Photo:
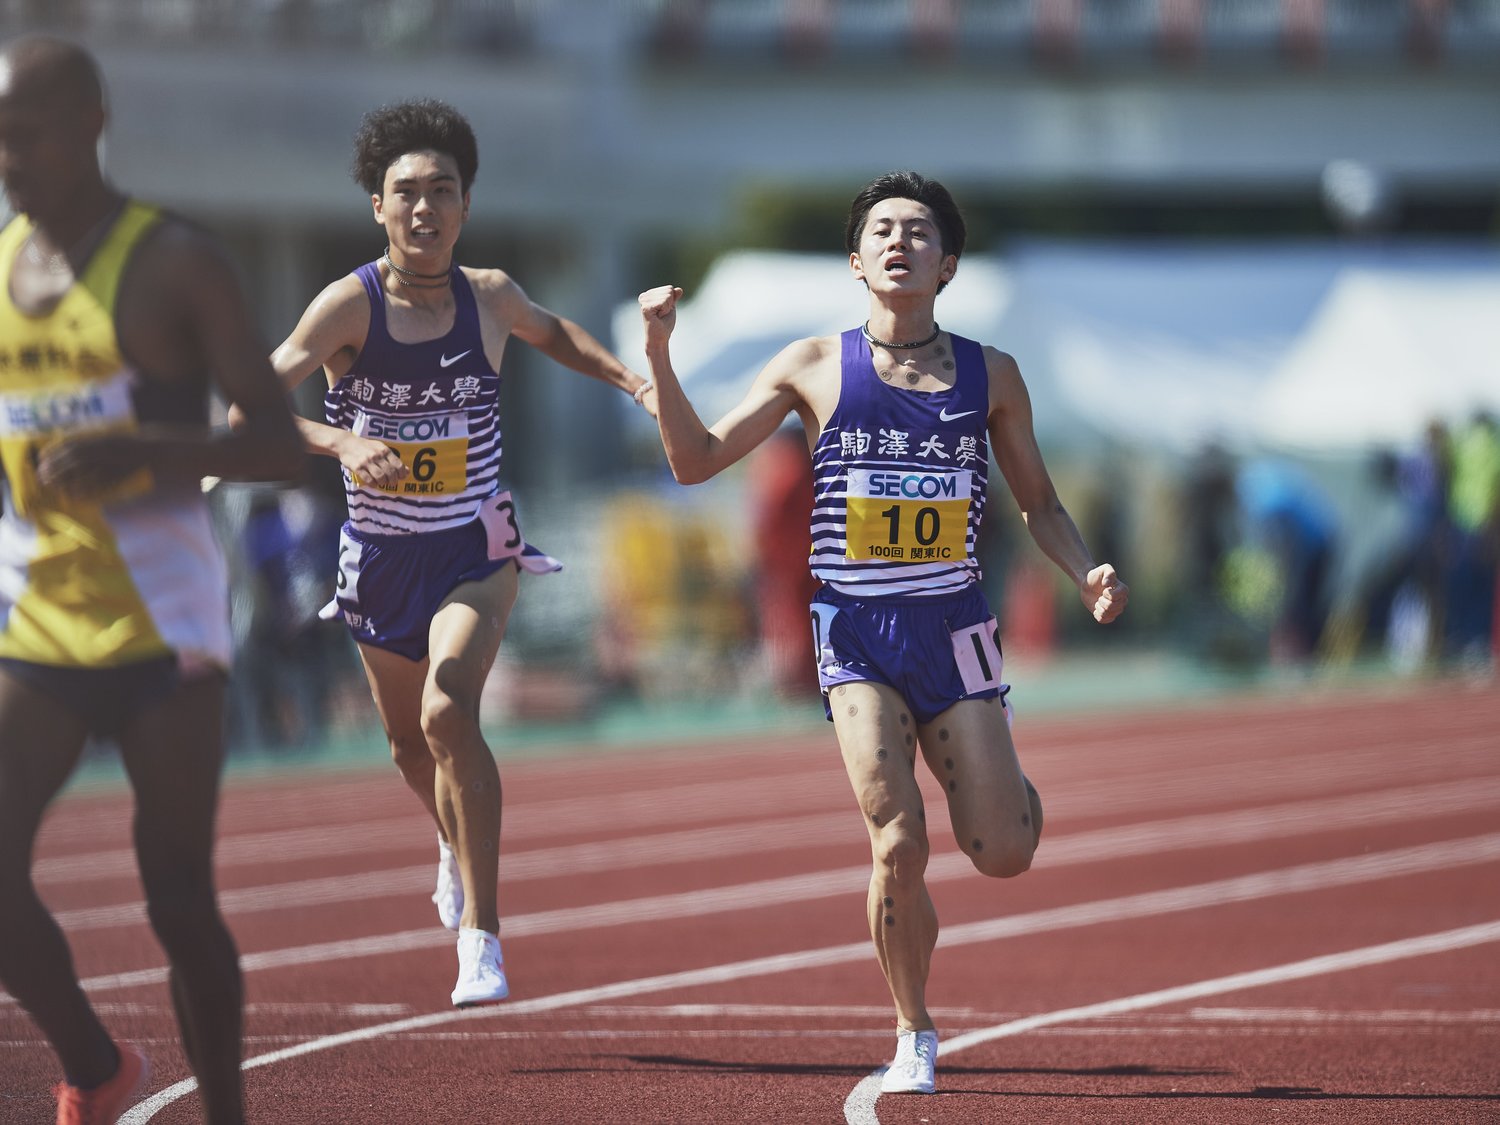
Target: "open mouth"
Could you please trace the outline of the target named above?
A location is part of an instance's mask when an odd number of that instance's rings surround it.
[[[911,272],[911,268],[908,262],[902,258],[894,258],[887,261],[884,266],[885,272],[891,276],[906,276]]]
[[[435,228],[425,227],[419,227],[412,230],[411,235],[414,241],[421,242],[430,241],[434,241],[439,237],[439,233]]]

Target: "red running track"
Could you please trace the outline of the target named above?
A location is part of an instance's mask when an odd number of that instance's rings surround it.
[[[223,905],[244,957],[247,986],[247,1092],[252,1121],[281,1123],[990,1122],[1491,1122],[1500,1120],[1500,702],[1494,685],[1439,684],[1379,692],[1017,724],[1023,762],[1047,802],[1047,833],[1032,872],[1014,881],[977,876],[947,836],[938,788],[928,787],[935,846],[929,877],[944,929],[928,997],[944,1039],[937,1097],[875,1096],[871,1077],[894,1045],[890,1004],[864,929],[867,848],[830,731],[668,751],[579,752],[507,765],[501,894],[504,949],[514,992],[506,1005],[458,1014],[449,1007],[454,945],[428,903],[435,858],[433,830],[392,770],[231,780],[225,791],[219,861]],[[122,795],[65,796],[42,833],[37,878],[68,933],[88,989],[114,1033],[147,1049],[156,1069],[148,1096],[125,1120],[166,1124],[199,1120],[165,991],[162,957],[143,920]],[[26,1017],[5,997],[0,1000],[0,1122],[50,1122],[55,1063]]]

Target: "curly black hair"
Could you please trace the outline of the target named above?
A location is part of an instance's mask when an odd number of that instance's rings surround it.
[[[462,192],[468,192],[478,169],[477,143],[472,128],[462,114],[447,104],[433,99],[421,99],[383,107],[365,114],[356,133],[351,173],[355,181],[370,195],[383,194],[385,172],[401,157],[414,152],[433,151],[453,157],[458,166]]]
[[[852,202],[846,226],[846,250],[851,253],[856,252],[870,211],[877,204],[890,198],[909,199],[928,207],[934,215],[944,253],[960,258],[966,242],[966,226],[955,200],[943,184],[913,171],[897,171],[880,176],[861,189]],[[944,282],[939,285],[939,293],[948,284]]]

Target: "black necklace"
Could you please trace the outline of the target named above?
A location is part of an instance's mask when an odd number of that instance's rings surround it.
[[[412,287],[425,288],[437,288],[444,287],[451,283],[451,270],[435,274],[425,274],[412,271],[396,265],[391,258],[388,245],[383,254],[383,261],[396,276],[398,283]]]
[[[924,347],[937,339],[942,331],[935,321],[933,333],[920,341],[905,343],[895,343],[883,341],[875,337],[870,331],[866,322],[861,329],[863,335],[870,344],[889,350],[910,350]]]

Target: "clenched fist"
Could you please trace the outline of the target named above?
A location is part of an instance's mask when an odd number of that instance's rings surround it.
[[[1103,564],[1089,572],[1080,588],[1080,593],[1086,607],[1099,623],[1109,623],[1119,616],[1126,606],[1129,593],[1128,586],[1119,579],[1111,565]]]
[[[683,289],[673,286],[660,286],[639,294],[639,300],[645,328],[647,345],[669,339],[675,325],[676,304],[683,294]]]

